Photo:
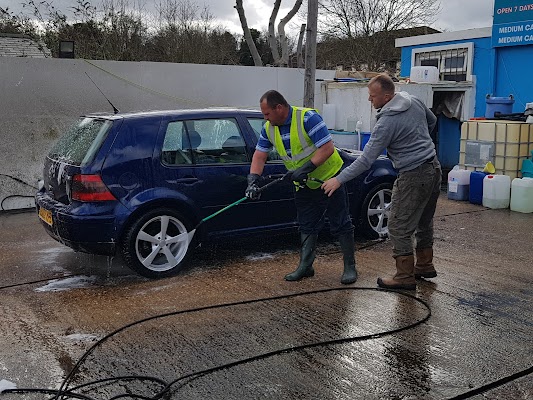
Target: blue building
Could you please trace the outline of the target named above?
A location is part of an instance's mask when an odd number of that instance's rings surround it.
[[[527,103],[533,102],[533,79],[530,73],[533,62],[533,7],[530,0],[495,0],[492,27],[434,34],[396,39],[396,47],[401,47],[401,77],[410,77],[413,67],[431,67],[438,75],[438,81],[433,82],[433,109],[438,113],[438,136],[436,140],[439,157],[445,169],[451,168],[459,162],[459,150],[461,135],[461,123],[472,118],[485,118],[487,108],[487,96],[508,101],[509,113],[523,113]]]

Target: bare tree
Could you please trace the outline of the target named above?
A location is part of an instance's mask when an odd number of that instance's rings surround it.
[[[69,17],[62,11],[54,7],[51,0],[25,0],[21,14],[16,16],[8,10],[0,7],[0,32],[30,34],[37,40],[42,40],[52,52],[53,56],[58,56],[59,41],[66,39],[75,40],[76,58],[134,61],[152,61],[221,64],[239,64],[237,38],[220,26],[215,25],[214,19],[205,5],[202,9],[196,4],[196,0],[158,0],[156,7],[158,14],[154,15],[146,11],[144,5],[145,0],[96,0],[99,4],[95,6],[88,0],[75,0],[67,9]],[[269,47],[262,42],[263,53],[270,55]]]
[[[255,66],[262,66],[263,64],[254,42],[247,23],[243,6],[243,0],[236,0],[236,5],[235,7],[237,10],[243,31],[245,39],[253,58]]]
[[[287,66],[289,63],[289,44],[288,39],[285,33],[285,26],[296,14],[300,8],[303,0],[296,0],[296,1],[293,7],[285,17],[281,19],[278,25],[278,35],[276,35],[274,26],[280,6],[282,0],[276,0],[274,6],[269,22],[268,37],[271,50],[275,65],[280,66]],[[280,58],[278,48],[281,47],[282,54]],[[279,44],[278,41],[278,36],[279,38]]]
[[[277,36],[275,32],[275,23],[281,2],[281,0],[276,0],[274,6],[274,7],[269,20],[268,31],[268,39],[275,65],[280,65],[280,57],[279,53],[278,48]]]
[[[298,41],[297,50],[297,67],[301,69],[304,65],[302,52],[304,33],[305,35],[306,24],[302,24],[300,30]]]
[[[343,64],[363,70],[396,72],[396,63],[399,58],[399,53],[394,46],[395,38],[416,34],[416,31],[433,22],[440,9],[440,0],[320,0],[319,6],[321,10],[320,25],[323,36],[323,44],[318,51],[319,65],[325,65]]]
[[[363,36],[369,37],[375,33],[431,24],[440,10],[440,0],[320,0],[319,5],[321,12],[320,22],[324,34],[340,38],[345,37],[351,38]]]
[[[143,23],[143,4],[134,0],[102,0],[103,16],[102,25],[104,30],[103,45],[107,50],[106,58],[118,60],[129,61],[137,60],[142,57],[143,51],[143,43],[147,38],[146,31],[146,27]]]
[[[275,0],[273,10],[270,17],[268,27],[268,41],[271,51],[274,64],[278,66],[287,66],[289,63],[289,41],[285,33],[285,25],[296,15],[302,4],[303,0],[296,0],[292,8],[285,17],[281,19],[278,25],[278,35],[276,35],[274,24],[281,4],[281,0]],[[236,0],[236,4],[235,8],[237,9],[246,41],[254,58],[255,65],[258,66],[263,65],[258,63],[260,58],[259,53],[257,52],[248,27],[242,2],[242,0]],[[280,58],[279,51],[280,46],[282,54]]]
[[[5,8],[0,7],[0,33],[20,34],[24,34],[36,38],[37,36],[38,26],[32,19],[26,16],[17,16],[12,13],[7,7]]]
[[[236,39],[214,24],[214,18],[206,5],[202,9],[192,0],[160,0],[156,7],[158,14],[159,27],[148,43],[150,58],[159,61],[176,62],[237,64],[236,46]]]
[[[293,7],[285,17],[281,19],[280,23],[278,25],[279,40],[280,40],[282,51],[282,55],[280,65],[287,66],[289,62],[289,46],[287,37],[285,33],[285,27],[288,22],[294,17],[300,8],[303,0],[296,0],[296,1]]]

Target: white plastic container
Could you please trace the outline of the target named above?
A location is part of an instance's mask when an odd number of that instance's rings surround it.
[[[431,66],[415,66],[411,68],[410,75],[410,81],[417,83],[435,83],[439,81],[439,75],[437,67]]]
[[[517,178],[513,179],[511,186],[511,195],[510,206],[511,210],[524,213],[533,213],[533,178],[526,178]]]
[[[448,198],[454,200],[465,201],[469,200],[469,193],[470,179],[471,171],[462,169],[457,165],[448,173]]]
[[[358,138],[357,141],[357,150],[362,150],[362,135],[361,137],[362,121],[360,120],[358,120],[356,124],[356,133]]]
[[[483,195],[482,206],[494,209],[501,208],[508,208],[510,203],[510,196],[511,180],[509,175],[487,175],[483,181]]]

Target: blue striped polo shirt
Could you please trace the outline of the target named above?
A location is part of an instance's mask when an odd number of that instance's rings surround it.
[[[332,138],[325,123],[320,115],[315,110],[309,110],[304,115],[304,127],[308,135],[317,148],[332,140]],[[278,127],[280,132],[283,143],[288,155],[291,156],[290,141],[290,129],[293,109],[290,106],[289,110],[289,114],[284,124]],[[263,152],[269,152],[273,147],[273,145],[268,138],[265,129],[263,125],[256,148],[256,150]]]

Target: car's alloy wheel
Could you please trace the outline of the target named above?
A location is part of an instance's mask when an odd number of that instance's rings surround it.
[[[187,233],[187,222],[177,213],[171,209],[161,208],[151,211],[130,226],[124,238],[123,245],[123,256],[128,266],[142,275],[151,278],[158,278],[172,275],[178,272],[188,253],[190,243]]]
[[[388,236],[388,221],[390,213],[391,200],[392,196],[392,184],[386,183],[377,186],[370,191],[363,204],[361,216],[361,228],[367,237],[376,239]]]

